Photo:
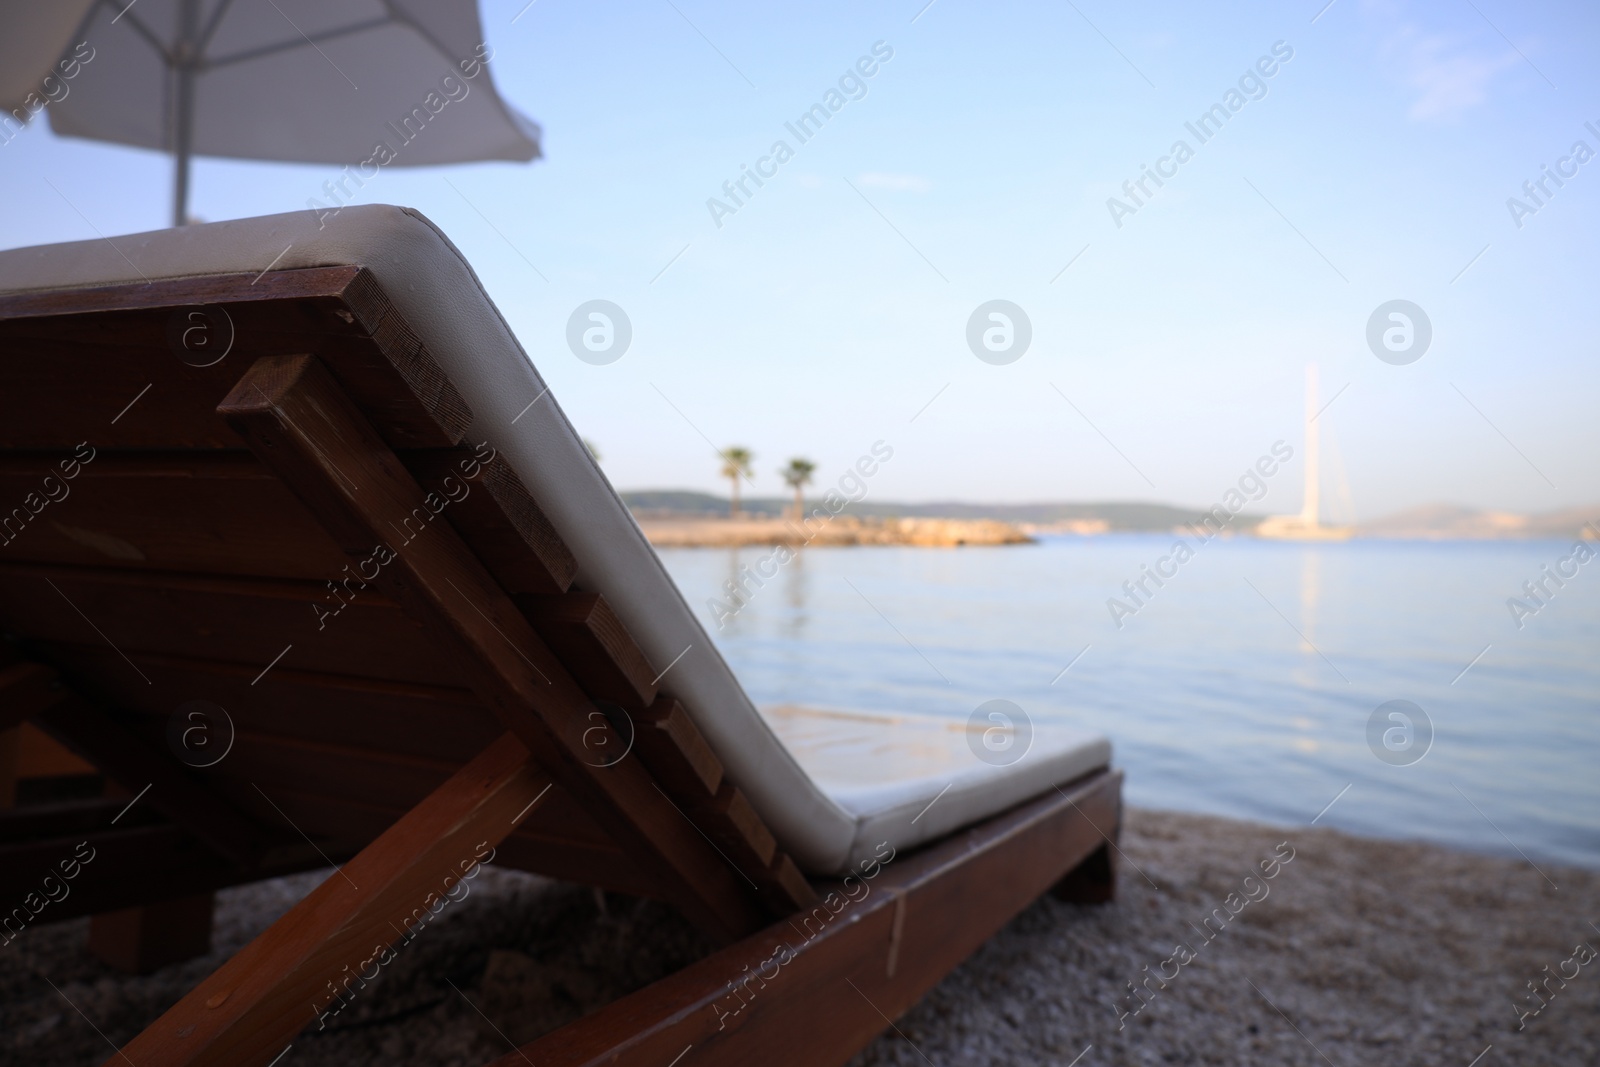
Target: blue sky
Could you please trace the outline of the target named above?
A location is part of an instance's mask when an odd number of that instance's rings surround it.
[[[416,206],[440,224],[472,262],[572,419],[600,448],[617,486],[724,489],[708,439],[755,450],[757,494],[783,491],[775,470],[794,454],[814,458],[828,483],[880,438],[896,451],[870,485],[875,499],[1215,501],[1278,438],[1299,445],[1304,365],[1319,364],[1325,400],[1344,388],[1323,417],[1325,518],[1368,518],[1435,501],[1525,511],[1598,504],[1595,249],[1600,160],[1588,162],[1518,228],[1505,203],[1581,140],[1600,152],[1595,54],[1600,15],[1584,5],[1483,0],[1269,4],[974,4],[962,1],[809,5],[805,11],[688,0],[617,4],[491,0],[482,7],[500,93],[545,129],[543,161],[385,170],[358,199]],[[171,165],[160,154],[56,137],[40,124],[0,150],[0,190],[9,205],[0,240],[7,247],[95,236],[47,178],[108,235],[165,226]],[[338,167],[199,160],[191,210],[213,220],[300,209]],[[1435,332],[1425,357],[1404,367],[1378,361],[1364,340],[1372,310],[1398,297],[1423,307]],[[569,314],[596,297],[620,304],[634,327],[628,353],[604,367],[577,360],[564,341]],[[992,298],[1017,303],[1032,321],[1032,346],[1009,365],[982,363],[966,345],[968,316]],[[803,145],[785,129],[878,42],[894,55]],[[1186,129],[1280,41],[1294,53],[1204,145]],[[795,154],[719,229],[705,203],[782,138]],[[1182,138],[1195,154],[1118,228],[1106,204]],[[1298,508],[1301,468],[1290,463],[1260,508]]]

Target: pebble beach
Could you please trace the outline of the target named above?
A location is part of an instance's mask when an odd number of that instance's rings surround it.
[[[1285,829],[1216,818],[1134,809],[1125,828],[1118,900],[1106,906],[1076,906],[1045,897],[1021,914],[855,1059],[857,1065],[1163,1064],[1300,1065],[1408,1064],[1417,1067],[1584,1066],[1600,1062],[1600,971],[1579,948],[1600,943],[1600,874],[1316,829]],[[490,868],[472,895],[439,920],[324,1030],[303,1032],[282,1062],[283,1067],[414,1063],[474,1067],[698,958],[713,948],[665,906]],[[76,1067],[98,1064],[313,887],[325,873],[315,872],[221,892],[212,955],[137,978],[114,972],[86,953],[87,919],[33,929],[0,952],[0,1064]],[[1292,851],[1270,880],[1242,880]],[[1542,1007],[1527,990],[1530,980],[1542,983]],[[1220,907],[1229,921],[1204,921]]]

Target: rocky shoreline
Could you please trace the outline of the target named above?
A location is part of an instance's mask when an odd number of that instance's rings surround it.
[[[1016,525],[1000,521],[923,518],[878,519],[841,515],[807,527],[793,521],[765,518],[716,519],[702,518],[640,518],[639,523],[651,543],[659,547],[733,547],[747,545],[801,545],[826,546],[903,545],[929,547],[989,546],[1031,543],[1035,540]]]
[[[1576,964],[1575,945],[1600,945],[1600,874],[1403,842],[1373,841],[1323,829],[1277,828],[1210,817],[1130,810],[1117,902],[1088,908],[1043,898],[1027,909],[855,1059],[856,1066],[1215,1064],[1233,1067],[1321,1067],[1384,1063],[1426,1067],[1582,1067],[1600,1059],[1600,967]],[[695,960],[713,948],[663,905],[487,867],[469,897],[450,909],[326,1030],[298,1036],[281,1067],[355,1067],[402,1062],[452,1067],[479,1067],[528,1040]],[[85,951],[87,919],[30,929],[0,953],[0,1063],[58,1067],[97,1065],[318,883],[322,871],[221,892],[213,954],[142,977],[121,976]],[[1544,982],[1543,1008],[1533,1015],[1528,982]],[[1270,858],[1279,864],[1271,880],[1246,879]],[[1220,907],[1235,914],[1216,931],[1204,919]],[[1180,943],[1195,957],[1173,971]]]

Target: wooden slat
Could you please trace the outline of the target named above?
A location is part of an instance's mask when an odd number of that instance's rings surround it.
[[[99,453],[81,467],[64,500],[46,505],[4,547],[5,560],[189,572],[333,580],[349,561],[299,503],[261,463],[245,453]],[[40,458],[0,457],[0,499],[20,501],[38,489],[60,458],[54,454]]]
[[[364,802],[404,813],[459,771],[460,763],[381,753],[339,745],[328,745],[240,730],[227,761],[217,767],[213,786],[258,821],[268,825],[284,821],[263,797],[275,800],[284,789],[315,793],[332,805],[348,801]],[[296,827],[314,838],[333,836],[321,814],[313,812],[309,821],[294,817]]]
[[[469,693],[331,679],[290,671],[274,676],[276,686],[248,687],[254,672],[205,673],[207,665],[147,657],[135,659],[155,684],[147,687],[111,649],[84,650],[99,677],[126,670],[131,680],[126,690],[136,698],[153,689],[149,713],[126,724],[150,746],[164,744],[165,711],[179,693],[214,698],[232,708],[239,731],[228,759],[201,773],[215,792],[269,828],[289,831],[290,823],[312,835],[330,856],[348,855],[377,836],[453,770],[463,740],[496,736],[493,717],[480,709]],[[653,896],[661,893],[599,829],[581,805],[556,785],[530,814],[497,862],[554,878],[599,885],[619,892]],[[0,842],[102,827],[124,807],[125,801],[94,801],[90,812],[38,811],[39,818],[0,818]],[[142,800],[117,824],[124,827],[148,821],[155,813]],[[307,739],[253,732],[250,723],[297,731]],[[384,754],[399,748],[406,757],[435,757],[396,764]],[[130,903],[103,892],[97,899],[113,907]],[[257,703],[241,705],[226,693],[249,693]],[[468,707],[439,704],[440,696],[472,701]],[[267,862],[281,862],[281,844],[268,853]],[[317,709],[330,701],[340,712],[331,716]],[[193,669],[170,678],[173,662]],[[347,683],[331,690],[315,686],[316,681]],[[295,836],[291,843],[305,853],[312,850]],[[148,891],[137,902],[156,900]],[[0,867],[9,861],[0,847]]]
[[[328,816],[311,810],[305,819],[295,816],[295,823],[315,837],[326,822],[329,834],[336,837],[333,807],[351,803],[391,812],[391,821],[423,799],[459,769],[460,764],[389,755],[362,748],[307,743],[291,739],[246,733],[239,735],[237,761],[230,756],[228,776],[219,776],[214,786],[267,824],[281,820],[255,790],[259,789],[276,801],[284,790],[316,795],[319,802],[329,806]],[[584,808],[567,791],[546,778],[550,790],[522,827],[524,831],[609,850],[616,847]]]
[[[211,790],[263,826],[299,830],[320,841],[358,847],[364,845],[457,771],[467,760],[451,756],[441,745],[419,753],[393,753],[358,735],[361,724],[338,723],[344,739],[334,742],[258,732],[241,725],[227,759],[202,772]],[[621,855],[582,804],[558,785],[551,783],[550,791],[517,831],[521,835],[559,843],[564,847]],[[149,746],[164,741],[165,716],[147,714],[127,723],[128,729]],[[647,886],[632,874],[623,882],[612,876],[609,887],[638,892]],[[435,734],[458,739],[447,715],[434,716]],[[343,715],[308,714],[308,721],[341,720]],[[380,714],[365,726],[377,734],[385,728]],[[490,740],[499,735],[486,715]],[[564,868],[558,876],[571,877],[572,871]],[[362,814],[349,817],[351,807]]]
[[[724,779],[715,798],[687,809],[689,815],[756,888],[757,892],[775,914],[784,915],[811,907],[816,902],[817,894],[786,854],[778,853],[774,837],[756,813],[743,792]]]
[[[107,829],[83,830],[61,837],[0,844],[0,898],[16,906],[27,894],[39,892],[41,878],[72,857],[81,844],[93,850],[94,857],[71,883],[70,896],[43,909],[35,922],[52,923],[112,909],[141,905],[251,881],[325,867],[328,860],[307,845],[277,849],[262,866],[246,870],[221,858],[182,829],[169,823],[123,825],[133,820],[138,807],[115,826]],[[345,859],[348,853],[327,852],[335,862]]]
[[[720,761],[679,702],[671,696],[661,696],[645,711],[635,716],[635,745],[641,758],[668,792],[685,803],[696,805],[715,796],[722,783],[723,769]]]
[[[295,648],[288,662],[296,669],[456,688],[464,685],[459,669],[396,604],[356,577],[330,591],[327,582],[234,578],[105,567],[79,567],[0,563],[0,624],[19,639],[57,643],[110,641],[126,654],[149,653],[254,666],[253,675],[289,643]]]
[[[418,921],[511,831],[517,819],[536,799],[543,778],[516,737],[508,733],[386,832],[192,991],[122,1050],[130,1061],[148,1067],[266,1065],[329,1005],[328,984],[374,965],[375,946],[390,948]],[[121,1063],[120,1053],[107,1062]]]
[[[567,882],[591,886],[639,897],[657,898],[661,897],[660,886],[645,876],[624,852],[577,845],[565,840],[535,837],[518,834],[506,839],[495,859],[497,865]]]
[[[560,657],[580,686],[592,697],[618,705],[631,714],[646,710],[656,698],[655,672],[605,599],[600,594],[575,592],[560,596],[523,596],[515,599],[551,650]]]
[[[635,718],[635,747],[665,792],[743,874],[774,913],[781,915],[813,906],[816,892],[788,856],[777,851],[775,838],[751,806],[744,793],[723,777],[722,764],[679,702],[670,696],[661,696]]]
[[[818,891],[790,857],[786,853],[778,852],[767,869],[753,875],[761,897],[775,914],[787,915],[814,907],[820,898]]]
[[[28,840],[53,838],[107,829],[127,805],[126,799],[116,798],[94,798],[88,799],[29,805],[0,812],[0,843],[14,843]],[[136,806],[119,820],[117,826],[134,827],[154,821],[153,810]]]
[[[135,795],[144,793],[143,800],[218,853],[244,869],[256,865],[272,837],[201,781],[193,777],[180,762],[143,742],[123,725],[86,700],[75,697],[58,702],[32,717],[36,725],[76,752]]]
[[[771,833],[757,815],[742,791],[725,780],[716,795],[705,803],[689,810],[703,817],[698,820],[740,868],[748,872],[764,871],[773,863],[777,844]]]
[[[20,803],[28,806],[74,799],[88,799],[101,795],[106,782],[98,770],[31,722],[26,721],[0,732],[0,811]]]
[[[374,581],[379,588],[437,629],[438,638],[460,656],[475,691],[571,793],[583,800],[612,839],[662,885],[663,894],[701,928],[726,937],[759,927],[762,908],[743,880],[681,815],[660,803],[658,791],[640,763],[629,760],[603,767],[584,762],[584,731],[595,728],[587,716],[593,706],[482,565],[445,525],[433,524],[395,553]],[[418,485],[314,358],[305,355],[259,359],[219,409],[256,455],[283,479],[349,555],[363,555],[423,498]]]
[[[256,824],[174,760],[138,736],[91,701],[61,685],[54,669],[34,664],[26,673],[35,697],[42,679],[47,699],[23,703],[33,723],[127,789],[209,846],[216,854],[243,868],[256,866],[275,836],[262,833]],[[16,675],[30,665],[16,662],[2,671]]]
[[[515,599],[540,634],[590,696],[613,703],[636,715],[634,744],[664,790],[754,886],[778,915],[811,905],[816,896],[792,862],[777,854],[776,842],[741,790],[723,779],[721,764],[680,704],[670,698],[657,699],[650,666],[621,621],[601,595],[575,592],[562,596],[523,596]]]
[[[24,661],[17,661],[5,666],[0,666],[0,731],[8,730],[66,697],[57,672],[41,664]]]
[[[101,287],[0,294],[0,343],[9,357],[0,363],[0,394],[7,398],[7,417],[0,421],[0,448],[69,448],[88,438],[99,448],[238,448],[239,440],[213,412],[249,363],[261,355],[291,351],[317,352],[346,393],[376,421],[386,441],[396,448],[449,447],[460,442],[472,420],[470,409],[369,274],[361,267],[342,266],[178,279]],[[234,326],[234,347],[220,363],[199,369],[182,361],[168,338],[175,314],[198,305],[223,305]],[[111,420],[142,391],[143,395],[124,417]]]
[[[576,560],[509,464],[486,445],[474,451],[460,449],[447,452],[414,452],[401,456],[424,489],[442,494],[451,501],[446,518],[484,564],[510,593],[557,594],[567,591],[577,571]]]
[[[135,662],[154,684],[146,686],[110,649],[85,649],[75,657],[96,665],[91,675],[122,680],[113,690],[120,705],[145,712],[128,726],[152,745],[162,745],[167,711],[183,695],[213,700],[231,711],[237,732],[234,751],[220,764],[203,772],[212,789],[265,826],[282,826],[281,817],[257,790],[265,791],[306,834],[347,848],[363,845],[370,837],[350,836],[351,821],[339,806],[361,801],[382,804],[386,819],[358,821],[364,834],[374,834],[449,775],[464,757],[461,746],[494,737],[494,719],[477,706],[437,708],[438,700],[472,700],[470,694],[318,676],[277,667],[261,685],[249,686],[256,668],[234,669],[167,658],[135,656]],[[688,767],[682,752],[694,752],[723,790],[715,799],[697,774],[692,787],[675,791],[671,775],[658,778],[680,808],[757,887],[763,900],[781,914],[815,899],[791,861],[774,853],[774,842],[742,795],[721,780],[720,764],[676,702],[663,697],[665,730],[678,738],[667,761],[657,752],[648,767]],[[557,786],[534,817],[550,819],[554,836],[592,848],[615,849],[582,805]],[[624,878],[609,873],[602,884],[621,891],[659,895],[660,888],[630,870]],[[526,869],[567,879],[598,868],[593,863],[554,865],[554,861],[522,863]],[[316,795],[316,801],[294,810],[283,797],[286,791]],[[637,744],[642,759],[654,734],[641,722]],[[318,710],[329,703],[340,710],[335,716]]]
[[[689,1048],[697,1067],[742,1067],[753,1062],[776,1067],[824,1067],[845,1063],[1003,925],[1103,843],[1097,826],[1113,833],[1119,808],[1120,772],[1099,772],[911,855],[893,856],[868,877],[825,887],[824,905],[755,935],[495,1061],[494,1067],[662,1067]]]
[[[614,845],[575,834],[566,818],[576,806],[556,785],[544,796],[515,831],[498,846],[494,864],[564,881],[596,886],[636,896],[660,897],[660,887],[645,877],[626,855]],[[337,798],[288,789],[280,785],[270,788],[272,799],[295,824],[318,827],[339,850],[329,855],[349,855],[368,844],[405,815],[405,809],[370,804],[344,797]]]
[[[209,700],[225,709],[238,729],[406,755],[433,757],[463,764],[504,729],[470,690],[305,671],[294,666],[303,650],[298,643],[262,674],[283,646],[266,648],[255,663],[223,663],[130,652],[131,665],[109,646],[41,642],[29,646],[79,687],[108,705],[164,723],[177,707],[190,700]],[[204,773],[227,775],[230,759]]]

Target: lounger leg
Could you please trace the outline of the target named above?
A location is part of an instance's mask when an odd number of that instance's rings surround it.
[[[165,966],[207,954],[210,950],[214,899],[212,892],[99,914],[92,917],[88,945],[90,952],[107,964],[125,971],[144,974]]]
[[[19,776],[18,771],[18,750],[21,731],[20,725],[0,731],[0,811],[12,808],[16,802],[16,787]]]
[[[1051,892],[1056,898],[1069,903],[1086,904],[1108,903],[1115,898],[1116,878],[1116,855],[1109,842],[1101,845],[1052,887]]]

